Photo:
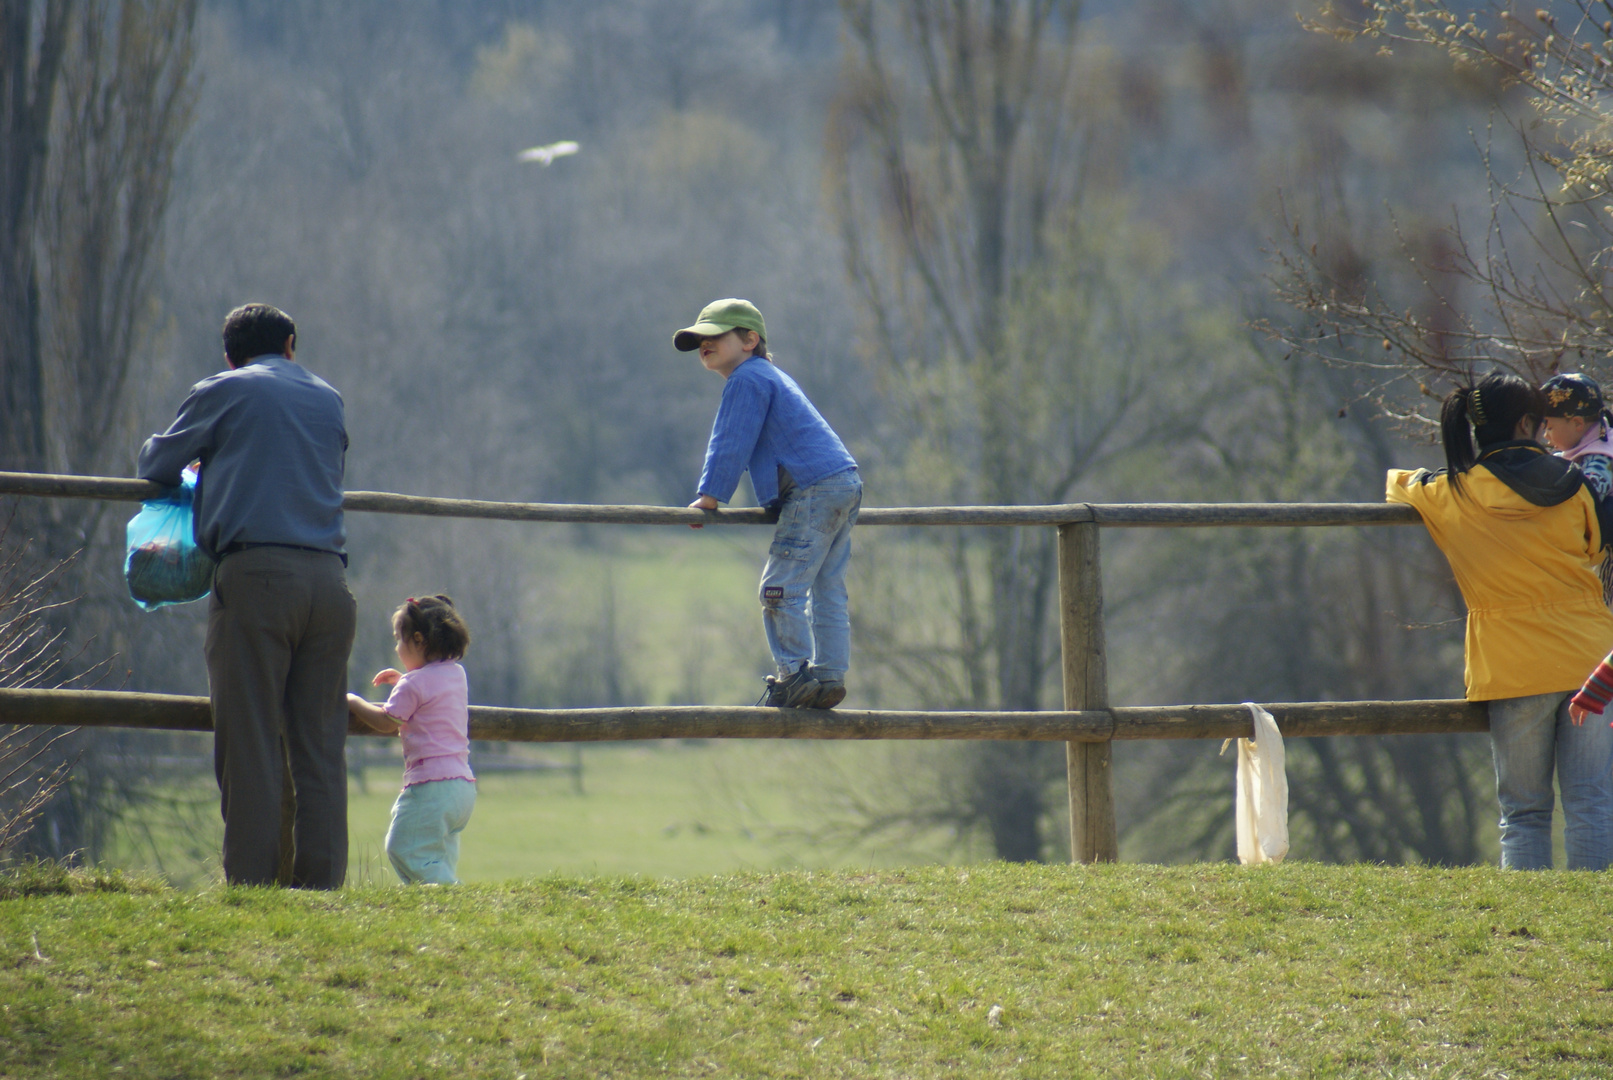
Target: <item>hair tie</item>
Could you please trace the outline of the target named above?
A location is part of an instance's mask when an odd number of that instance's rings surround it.
[[[410,597],[406,599],[406,605],[418,605],[418,601],[415,597]]]
[[[1487,422],[1483,407],[1481,394],[1477,386],[1470,388],[1469,411],[1470,417],[1475,427],[1481,427],[1486,426]]]

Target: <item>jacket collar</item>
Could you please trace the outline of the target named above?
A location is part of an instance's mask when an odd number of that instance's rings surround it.
[[[1478,461],[1510,489],[1530,504],[1543,507],[1555,506],[1573,497],[1584,484],[1583,476],[1577,468],[1563,458],[1548,454],[1540,445],[1532,440],[1513,440],[1488,447],[1479,456]]]
[[[1524,450],[1539,454],[1546,454],[1545,449],[1537,442],[1533,440],[1511,440],[1501,443],[1492,444],[1481,451],[1478,456],[1478,461],[1483,462],[1492,455],[1511,450]]]

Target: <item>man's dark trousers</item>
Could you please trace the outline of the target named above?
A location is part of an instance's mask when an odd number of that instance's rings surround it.
[[[226,555],[220,562],[211,601],[205,650],[215,728],[215,763],[225,823],[223,862],[227,882],[246,885],[275,885],[280,859],[283,768],[289,758],[295,801],[293,887],[339,889],[345,878],[348,846],[345,753],[348,712],[346,700],[347,664],[355,633],[356,603],[346,584],[343,561],[334,554],[263,545]]]

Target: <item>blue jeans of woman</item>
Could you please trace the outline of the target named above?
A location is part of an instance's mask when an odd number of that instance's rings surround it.
[[[804,487],[787,490],[760,586],[765,634],[780,676],[787,676],[809,662],[820,681],[842,681],[849,663],[849,622],[845,574],[851,551],[851,531],[860,510],[862,486],[858,472],[851,468]]]
[[[1517,869],[1550,869],[1552,865],[1553,770],[1554,765],[1564,811],[1566,856],[1568,869],[1602,870],[1613,861],[1613,731],[1606,717],[1589,716],[1582,725],[1574,725],[1568,714],[1569,691],[1520,698],[1491,700],[1488,706],[1500,809],[1502,867]]]
[[[475,781],[460,779],[443,779],[414,784],[404,788],[395,803],[384,849],[403,883],[457,884],[457,865],[460,835],[468,823],[475,803],[477,788]]]

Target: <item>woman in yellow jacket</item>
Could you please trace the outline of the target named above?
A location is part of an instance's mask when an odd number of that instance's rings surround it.
[[[1613,861],[1613,730],[1607,723],[1580,724],[1569,717],[1568,700],[1613,644],[1613,622],[1593,566],[1601,560],[1602,538],[1593,494],[1573,464],[1549,454],[1534,440],[1546,406],[1540,391],[1517,376],[1495,373],[1446,397],[1440,415],[1447,470],[1390,470],[1386,498],[1416,507],[1435,542],[1446,555],[1468,608],[1465,647],[1466,698],[1487,702],[1500,808],[1502,866],[1521,869],[1550,869],[1554,764],[1562,796],[1569,869],[1604,869]]]

